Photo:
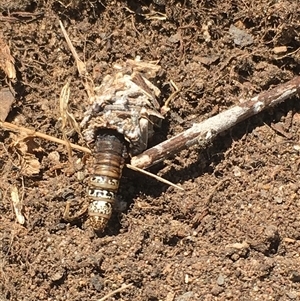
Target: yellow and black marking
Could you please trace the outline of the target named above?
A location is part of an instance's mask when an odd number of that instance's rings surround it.
[[[122,171],[127,154],[127,150],[124,139],[119,133],[110,130],[109,133],[98,133],[96,139],[94,146],[93,157],[93,173],[89,178],[88,197],[90,201],[88,209],[89,222],[96,232],[100,232],[104,230],[112,214],[113,206],[114,202],[115,202],[119,186],[119,182],[122,175]]]

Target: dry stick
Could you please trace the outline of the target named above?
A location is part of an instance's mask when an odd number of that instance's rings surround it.
[[[132,158],[131,165],[144,169],[156,164],[171,155],[177,153],[183,149],[188,148],[193,145],[199,144],[203,147],[219,134],[240,122],[258,113],[267,108],[269,108],[299,93],[300,89],[300,77],[298,76],[289,81],[274,88],[268,91],[263,92],[247,101],[246,101],[200,123],[196,123],[189,129],[153,147],[145,151],[141,154]]]

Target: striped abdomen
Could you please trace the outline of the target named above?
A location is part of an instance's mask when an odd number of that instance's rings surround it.
[[[91,225],[95,231],[103,231],[112,214],[113,205],[116,199],[117,193],[126,155],[126,149],[123,138],[116,132],[111,132],[108,134],[99,134],[96,139],[93,154],[93,159],[94,169],[92,174],[89,179],[89,184],[88,195],[90,202],[88,209],[89,220]]]

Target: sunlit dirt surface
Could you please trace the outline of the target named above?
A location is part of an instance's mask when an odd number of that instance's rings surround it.
[[[70,201],[73,215],[85,205],[87,182],[84,172],[85,155],[77,150],[69,161],[67,148],[47,140],[27,137],[0,128],[0,300],[68,300],[77,301],[98,300],[127,283],[131,286],[112,296],[108,300],[190,301],[195,300],[300,300],[300,208],[299,191],[300,111],[299,98],[293,98],[242,123],[220,136],[204,150],[197,146],[180,152],[150,170],[155,173],[183,187],[182,192],[139,173],[124,169],[119,195],[127,204],[126,211],[114,214],[105,232],[98,237],[86,226],[84,217],[68,224],[63,218],[66,201]],[[73,58],[59,27],[59,19],[63,23],[78,54],[97,86],[105,75],[111,72],[113,64],[140,56],[144,61],[158,61],[163,69],[153,82],[163,91],[159,100],[162,105],[175,90],[173,81],[179,90],[170,103],[170,111],[149,144],[154,145],[240,102],[290,79],[299,74],[300,52],[300,11],[296,1],[171,1],[54,1],[2,1],[0,5],[0,36],[7,44],[15,61],[17,80],[11,84],[16,93],[15,100],[6,121],[62,139],[59,100],[62,87],[70,80],[70,109],[79,123],[87,106],[87,96]],[[24,226],[17,223],[11,200],[11,189],[16,186],[23,204]],[[72,143],[84,145],[77,133],[69,136]],[[1,90],[10,84],[1,72]]]

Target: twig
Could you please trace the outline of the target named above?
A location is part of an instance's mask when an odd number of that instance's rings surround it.
[[[177,135],[172,138],[157,145],[145,151],[141,154],[132,158],[131,165],[144,169],[156,164],[169,156],[193,145],[198,144],[204,147],[208,143],[220,133],[226,130],[244,120],[266,109],[276,105],[281,102],[299,93],[300,87],[300,77],[298,76],[289,81],[274,88],[268,91],[263,92],[249,100],[243,102],[239,105],[233,107],[200,123],[196,123],[189,129]]]
[[[98,301],[102,301],[106,300],[110,297],[134,285],[132,284],[134,283],[129,283],[131,284],[125,285],[123,284],[121,287],[109,293],[105,296],[100,299],[96,300]]]

